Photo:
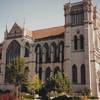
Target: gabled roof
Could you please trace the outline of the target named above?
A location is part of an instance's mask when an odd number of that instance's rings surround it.
[[[37,30],[32,32],[32,37],[35,39],[39,39],[47,37],[59,35],[63,33],[64,33],[64,30],[65,32],[64,26],[57,26],[59,27],[55,27],[43,29]]]
[[[22,28],[16,23],[14,23],[14,24],[9,33],[9,34],[16,33],[22,33]]]

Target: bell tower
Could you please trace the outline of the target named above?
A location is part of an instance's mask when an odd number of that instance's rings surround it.
[[[96,95],[96,90],[94,90],[98,87],[93,87],[93,84],[91,84],[96,82],[95,77],[95,69],[91,67],[94,66],[94,63],[91,64],[90,60],[93,61],[94,61],[94,56],[90,53],[93,51],[94,47],[93,39],[94,21],[93,17],[94,15],[94,6],[92,4],[91,0],[82,0],[82,1],[74,3],[70,3],[70,2],[65,4],[64,6],[65,18],[65,29],[64,40],[65,44],[64,53],[64,63],[65,73],[69,78],[74,89],[74,91],[78,92],[83,90],[86,86],[87,87],[92,90],[92,94]],[[92,77],[94,77],[94,81],[91,80],[93,80]]]

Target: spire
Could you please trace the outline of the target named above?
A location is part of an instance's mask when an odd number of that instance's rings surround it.
[[[6,26],[5,34],[9,33],[8,32],[7,23]]]
[[[8,32],[7,25],[6,23],[6,28],[4,34],[4,38],[6,39]]]
[[[25,28],[25,20],[24,18],[23,27],[23,32]]]

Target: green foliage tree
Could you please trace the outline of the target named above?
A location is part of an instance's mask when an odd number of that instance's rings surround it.
[[[44,83],[43,88],[42,86],[43,90],[45,90],[49,93],[54,91],[55,92],[59,93],[63,93],[63,92],[68,94],[69,92],[70,94],[71,90],[70,82],[67,76],[63,75],[61,73],[57,73],[59,74],[53,75],[51,77],[47,79],[46,83]]]
[[[13,60],[7,65],[6,69],[7,73],[6,71],[7,75],[7,80],[6,81],[11,84],[16,84],[14,85],[23,84],[25,82],[26,82],[27,79],[26,78],[24,74],[25,64],[24,63],[24,59],[20,57],[17,57],[17,58]]]
[[[31,82],[28,83],[29,89],[31,90],[38,91],[41,87],[41,82],[38,75],[34,75]]]
[[[58,73],[60,74],[52,75],[54,76],[50,77],[50,81],[49,78],[46,84],[47,88],[49,84],[53,84],[50,86],[52,86],[50,90],[52,91],[53,90],[59,92],[64,92],[69,93],[71,88],[70,85],[70,83],[68,77],[64,75],[63,77],[62,74]]]

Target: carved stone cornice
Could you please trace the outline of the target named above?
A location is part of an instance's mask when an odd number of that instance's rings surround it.
[[[91,4],[92,6],[91,0],[83,0],[83,10],[86,11],[91,12]]]
[[[71,7],[71,3],[66,3],[64,6],[64,10],[66,14],[70,13]]]

